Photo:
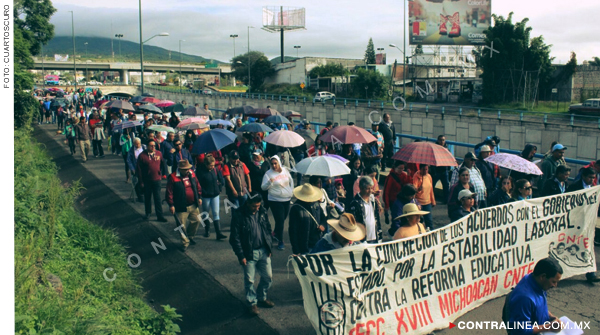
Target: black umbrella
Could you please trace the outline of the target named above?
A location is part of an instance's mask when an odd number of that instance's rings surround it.
[[[302,129],[300,129],[295,132],[297,133],[305,139],[307,148],[315,144],[315,139],[316,141],[317,134],[310,130]]]
[[[133,104],[134,103],[147,103],[141,99],[144,99],[144,96],[136,96],[134,97],[129,101]]]
[[[144,97],[154,97],[154,95],[150,93],[146,92],[141,95]]]
[[[64,98],[57,98],[53,99],[50,105],[50,107],[51,109],[56,111],[59,107],[59,106],[66,107],[68,104],[68,100]]]
[[[195,106],[189,106],[182,114],[182,115],[187,116],[207,116],[209,115],[208,111],[205,110]]]
[[[261,123],[249,123],[245,125],[244,125],[235,131],[240,132],[254,132],[252,133],[259,132],[273,132],[274,130]]]
[[[255,109],[245,114],[247,115],[255,117],[266,117],[276,115],[282,115],[278,111],[272,108],[263,108],[259,109]]]
[[[138,106],[138,110],[145,112],[147,112],[157,114],[163,114],[163,111],[159,108],[157,107],[153,104],[144,104],[146,105],[142,105]]]
[[[253,106],[245,105],[244,106],[232,108],[229,112],[229,113],[233,115],[236,114],[246,114],[254,110]]]
[[[164,109],[166,113],[177,112],[183,112],[185,111],[185,107],[180,103],[179,103],[172,105],[164,108]]]
[[[131,111],[135,111],[135,109],[132,104],[127,101],[123,100],[113,100],[106,105],[106,107],[111,108],[127,110]]]
[[[271,123],[275,123],[275,124],[279,123],[286,124],[291,124],[291,123],[286,117],[279,115],[273,115],[264,119],[263,122],[267,124]]]

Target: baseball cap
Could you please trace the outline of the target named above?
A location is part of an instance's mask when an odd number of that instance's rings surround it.
[[[471,197],[477,194],[475,193],[474,193],[467,189],[463,189],[465,190],[461,190],[458,195],[458,199],[459,201],[465,198]]]
[[[233,150],[235,151],[231,151],[229,154],[230,159],[239,159],[239,155],[237,151]]]
[[[557,144],[553,146],[552,151],[553,152],[559,150],[565,150],[568,148],[561,144]]]
[[[254,155],[261,155],[264,153],[260,150],[257,150],[252,153]]]
[[[477,157],[473,154],[475,153],[469,152],[464,156],[464,159],[468,159],[469,158],[475,160],[477,160]]]

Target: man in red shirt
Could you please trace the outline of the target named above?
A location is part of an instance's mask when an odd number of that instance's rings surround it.
[[[144,190],[145,202],[145,214],[144,219],[147,220],[152,210],[151,198],[154,197],[154,203],[157,220],[161,222],[167,222],[163,215],[160,193],[161,187],[161,178],[163,175],[163,171],[166,171],[165,163],[160,151],[156,150],[157,145],[154,140],[150,140],[147,145],[147,149],[142,152],[138,157],[137,162],[136,174],[138,177],[139,182]]]
[[[201,187],[193,171],[191,171],[192,165],[186,160],[182,160],[178,162],[178,169],[168,177],[165,197],[170,209],[170,212],[175,215],[177,225],[182,227],[179,230],[182,240],[183,246],[182,248],[184,252],[190,244],[196,244],[193,239],[196,234],[199,225],[201,221],[199,209],[202,203],[201,196]]]

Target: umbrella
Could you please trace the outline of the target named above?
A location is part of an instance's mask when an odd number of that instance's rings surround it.
[[[266,117],[274,115],[281,115],[277,110],[270,108],[263,108],[259,109],[255,109],[244,114],[255,117]]]
[[[392,159],[399,160],[410,163],[421,164],[425,164],[433,166],[457,166],[455,159],[449,151],[443,147],[434,143],[428,142],[413,142],[403,147],[391,157]]]
[[[146,92],[141,95],[144,97],[153,97],[155,96],[151,93]]]
[[[341,156],[333,154],[326,154],[322,156],[328,157],[332,157],[337,159],[343,162],[344,163],[346,163],[350,161]]]
[[[162,131],[169,132],[174,132],[176,131],[172,128],[167,126],[161,125],[153,125],[149,127],[148,128],[148,129],[159,132],[164,132]]]
[[[276,123],[274,124],[280,123],[291,124],[291,122],[285,117],[281,115],[273,115],[268,117],[263,120],[264,123]]]
[[[283,116],[288,117],[301,117],[303,116],[299,113],[295,111],[290,110],[285,112],[284,111]]]
[[[109,102],[109,100],[101,99],[103,100],[99,100],[94,103],[93,107],[100,108],[98,107],[105,103],[108,102]]]
[[[261,123],[249,123],[245,125],[244,125],[235,131],[238,132],[249,132],[253,133],[260,132],[273,132],[274,130]]]
[[[226,120],[218,119],[214,119],[216,120],[211,120],[207,122],[206,123],[206,124],[211,125],[222,125],[225,127],[232,127],[234,126],[230,121]]]
[[[165,112],[169,113],[174,112],[183,112],[185,111],[185,107],[180,103],[175,103],[177,104],[174,104],[165,108]]]
[[[333,142],[335,143],[340,142],[344,144],[357,143],[370,143],[377,140],[374,136],[364,129],[354,126],[339,126],[328,131],[319,138],[324,142]]]
[[[206,124],[195,122],[191,123],[188,123],[184,125],[181,125],[181,122],[177,127],[178,129],[186,131],[188,130],[192,130],[209,128],[210,126],[207,124]]]
[[[137,126],[141,126],[143,123],[143,121],[141,120],[139,120],[134,121],[127,121],[117,124],[113,127],[113,131],[117,130],[121,130],[129,128],[132,128]]]
[[[298,134],[292,131],[286,130],[281,130],[272,133],[268,136],[264,138],[265,142],[273,144],[278,146],[290,148],[299,146],[305,142],[304,138]]]
[[[536,164],[525,159],[519,156],[513,154],[503,153],[499,153],[490,156],[484,159],[486,161],[505,168],[523,173],[537,175],[542,175],[543,173],[540,169]]]
[[[196,106],[189,106],[182,114],[182,115],[197,116],[207,116],[209,115],[208,111]]]
[[[144,97],[142,100],[142,101],[150,103],[155,103],[153,104],[159,103],[163,100],[158,99],[154,97]]]
[[[172,101],[167,100],[163,100],[160,102],[155,104],[157,108],[158,107],[163,108],[176,104]]]
[[[312,146],[315,145],[315,141],[317,136],[317,134],[312,131],[311,131],[304,129],[300,129],[295,132],[297,133],[305,139],[307,148]]]
[[[147,112],[157,114],[163,114],[163,111],[154,105],[152,104],[146,104],[138,106],[138,110],[145,112]]]
[[[51,109],[53,110],[57,110],[59,107],[60,106],[64,107],[68,105],[68,100],[67,100],[63,98],[56,98],[54,99],[53,99],[50,105]]]
[[[111,108],[122,109],[124,110],[135,111],[135,109],[132,104],[127,101],[123,100],[113,100],[106,105],[106,107]]]
[[[236,114],[246,114],[254,110],[253,106],[245,105],[244,106],[232,108],[229,112],[229,113],[233,115]]]
[[[134,103],[143,103],[146,101],[142,100],[146,97],[140,96],[136,96],[134,97],[128,101],[133,104]]]
[[[217,151],[230,144],[234,142],[236,138],[235,134],[227,130],[221,129],[213,129],[202,134],[197,138],[193,145],[191,154],[200,154],[210,152]]]
[[[302,174],[314,176],[320,176],[331,177],[343,175],[350,174],[350,170],[348,166],[343,162],[338,159],[332,157],[324,156],[317,157],[312,157],[306,158],[297,163],[295,167],[296,171]]]
[[[195,123],[201,123],[201,124],[206,122],[206,120],[202,118],[198,117],[191,117],[181,121],[179,124],[179,126],[184,126],[188,124]]]

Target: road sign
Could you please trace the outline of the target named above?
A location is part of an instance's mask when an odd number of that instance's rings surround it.
[[[304,89],[305,88],[305,84],[303,81],[300,85],[301,89]]]
[[[558,92],[557,88],[553,88],[552,91],[552,93],[557,93]]]

